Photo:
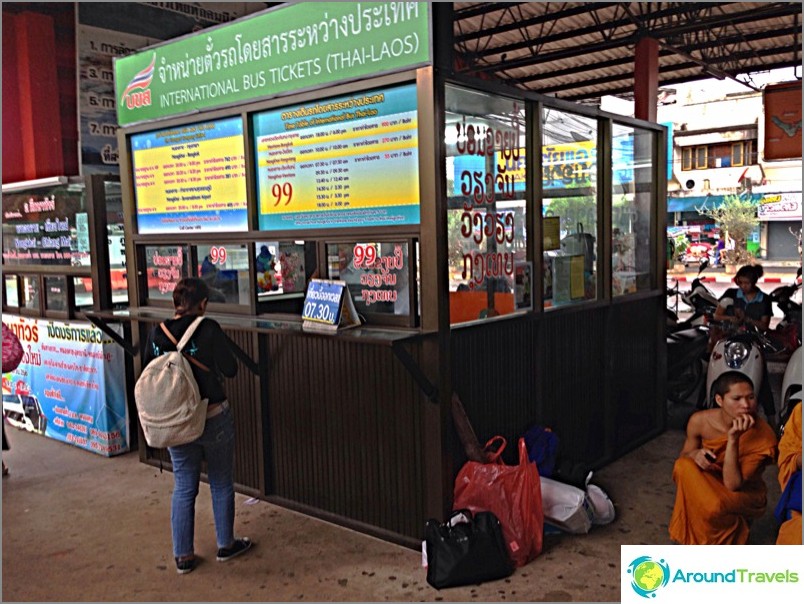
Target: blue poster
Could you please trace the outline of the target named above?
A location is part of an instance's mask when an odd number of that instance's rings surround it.
[[[10,425],[80,447],[104,456],[112,456],[129,451],[129,426],[125,392],[124,350],[91,323],[74,321],[67,322],[28,318],[3,314],[3,322],[17,334],[25,352],[22,362],[15,371],[3,375],[3,414]]]

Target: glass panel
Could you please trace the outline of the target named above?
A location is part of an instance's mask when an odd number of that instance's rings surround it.
[[[49,310],[67,310],[67,277],[45,277],[45,308]]]
[[[682,170],[689,170],[693,169],[693,149],[689,148],[683,148],[682,151]]]
[[[210,289],[209,302],[245,305],[249,304],[251,290],[249,280],[248,248],[245,243],[238,245],[197,245],[198,274],[207,284]]]
[[[696,169],[707,169],[707,147],[696,147],[695,154],[696,152]]]
[[[125,236],[120,183],[108,181],[104,183],[106,201],[108,246],[110,266],[109,265],[112,296],[112,303],[117,304],[126,304],[128,300],[128,289],[125,250]]]
[[[256,284],[259,300],[263,301],[275,296],[286,294],[305,294],[307,283],[308,267],[307,257],[314,253],[314,244],[307,244],[303,241],[287,242],[256,242],[257,253],[255,258]]]
[[[355,242],[357,243],[327,244],[328,275],[332,279],[339,279],[345,281],[352,296],[357,311],[362,314],[385,314],[410,315],[410,299],[409,276],[410,271],[408,242],[374,243]]]
[[[445,134],[448,207],[447,224],[449,276],[450,320],[453,324],[513,313],[518,309],[515,292],[515,271],[526,262],[526,222],[525,113],[523,101],[446,86],[446,127]],[[523,283],[519,284],[520,297],[524,296]]]
[[[743,166],[743,142],[732,144],[732,164],[735,166]]]
[[[23,275],[23,298],[21,306],[22,308],[35,309],[39,309],[40,305],[39,277],[36,275]]]
[[[543,144],[543,200],[542,205],[544,242],[543,249],[543,285],[544,307],[548,308],[597,299],[597,222],[598,208],[597,185],[597,138],[598,126],[596,120],[550,108],[544,108],[542,120]]]
[[[2,224],[3,242],[3,264],[8,265],[33,264],[47,265],[90,266],[87,205],[84,184],[80,183],[2,194],[3,220]]]
[[[254,152],[257,173],[256,190],[259,212],[259,229],[263,231],[416,225],[420,223],[417,92],[415,83],[400,86],[358,92],[349,95],[317,100],[258,113],[253,116]]]
[[[172,301],[172,292],[178,282],[184,277],[189,276],[189,246],[145,246],[145,253],[147,297],[151,300],[167,300]]]
[[[653,203],[654,132],[630,127],[614,123],[612,132],[612,295],[617,296],[651,289],[651,223]]]
[[[75,292],[75,305],[78,309],[92,307],[93,303],[93,284],[91,278],[87,277],[73,277],[73,280]]]
[[[5,302],[8,307],[19,307],[18,290],[17,288],[18,284],[18,277],[15,275],[5,276]]]

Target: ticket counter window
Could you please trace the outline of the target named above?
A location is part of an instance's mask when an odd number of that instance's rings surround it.
[[[550,108],[544,108],[542,118],[542,175],[543,197],[542,207],[543,221],[543,301],[546,309],[597,299],[598,240],[597,233],[598,196],[597,191],[597,123],[594,119]]]
[[[306,290],[309,266],[314,259],[314,244],[307,244],[303,241],[282,242],[276,241],[262,241],[255,244],[255,260],[256,284],[259,300],[263,301],[283,295],[303,295]]]
[[[456,324],[508,314],[528,308],[531,294],[532,279],[515,276],[532,274],[526,262],[526,225],[525,110],[523,100],[496,96],[452,86],[446,86],[446,126],[444,137],[447,151],[446,174],[448,200],[447,226],[449,270],[450,322]]]
[[[411,258],[409,252],[410,246],[408,241],[378,243],[363,242],[328,244],[326,248],[329,278],[345,281],[348,287],[358,313],[366,317],[370,315],[401,317],[400,322],[411,324],[412,294],[410,286]]]
[[[63,276],[45,276],[45,301],[47,310],[54,311],[68,311],[67,277]]]
[[[32,309],[40,309],[40,281],[38,275],[22,275],[23,289],[23,296],[21,308]]]
[[[164,300],[172,302],[172,293],[176,285],[181,279],[190,275],[189,246],[145,246],[146,286],[148,299],[152,301]]]
[[[74,277],[73,279],[75,295],[75,307],[79,309],[90,309],[93,305],[93,284],[91,278],[83,277]]]
[[[206,282],[210,290],[209,302],[242,305],[249,305],[251,291],[249,276],[248,246],[244,244],[239,245],[200,245],[196,247],[197,269],[198,276]]]
[[[654,132],[614,123],[612,130],[612,296],[621,296],[651,289],[651,245],[650,236],[654,157]]]
[[[4,278],[5,305],[8,307],[19,307],[18,284],[18,277],[15,275],[9,275]]]

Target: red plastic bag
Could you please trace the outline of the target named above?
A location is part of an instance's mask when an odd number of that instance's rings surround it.
[[[2,372],[6,373],[14,371],[18,366],[23,358],[24,352],[20,342],[15,333],[2,322]]]
[[[469,461],[462,467],[455,481],[453,509],[469,508],[473,514],[482,511],[491,511],[497,516],[501,523],[506,543],[515,566],[520,567],[528,563],[541,553],[543,542],[543,524],[544,520],[541,496],[541,482],[536,464],[529,461],[524,438],[519,438],[519,464],[513,466],[505,465],[499,458],[507,443],[503,437],[497,436],[488,441],[485,447],[486,452],[495,441],[503,441],[497,451],[489,455],[489,463]]]

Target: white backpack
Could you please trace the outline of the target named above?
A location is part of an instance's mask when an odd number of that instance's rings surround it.
[[[180,341],[176,341],[163,322],[160,326],[167,336],[176,346],[177,350],[166,352],[151,361],[142,372],[135,385],[134,394],[139,417],[147,444],[155,448],[173,447],[191,442],[201,436],[205,427],[208,399],[201,399],[198,385],[192,372],[190,361],[206,371],[210,371],[204,364],[182,352],[204,317],[199,316],[188,327]]]

